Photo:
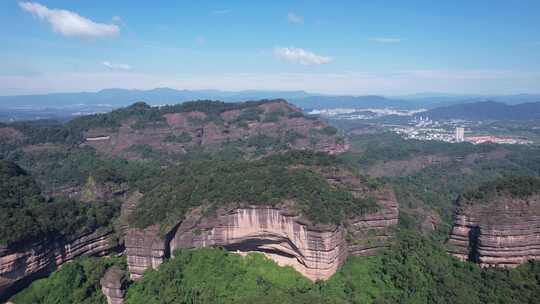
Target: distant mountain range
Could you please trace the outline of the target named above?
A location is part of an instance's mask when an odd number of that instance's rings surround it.
[[[306,109],[317,109],[340,108],[388,108],[411,109],[425,106],[414,101],[389,98],[375,95],[357,96],[337,96],[315,95],[298,98],[294,98],[290,99],[291,102],[300,107]]]
[[[297,98],[309,96],[309,94],[303,91],[243,91],[235,92],[212,90],[178,90],[167,88],[158,88],[149,90],[106,89],[96,92],[56,93],[36,95],[0,96],[0,108],[10,107],[21,108],[33,106],[42,108],[51,107],[79,107],[83,105],[89,106],[118,107],[126,106],[139,101],[144,101],[152,105],[175,104],[187,101],[209,99],[214,100],[218,99],[224,101],[242,101],[254,99]]]
[[[144,101],[151,105],[177,104],[185,101],[198,100],[219,100],[227,102],[235,102],[253,100],[282,98],[304,109],[353,108],[384,108],[413,109],[424,108],[429,109],[463,103],[473,103],[481,101],[491,100],[508,104],[516,104],[528,102],[540,102],[540,95],[528,94],[497,96],[463,95],[456,95],[441,93],[421,93],[412,95],[389,97],[374,95],[357,96],[343,95],[326,95],[310,93],[303,91],[261,91],[257,90],[239,91],[202,90],[179,90],[168,88],[158,88],[149,90],[107,89],[95,92],[57,93],[34,95],[0,96],[0,121],[13,120],[47,118],[57,119],[63,117],[68,118],[75,115],[86,114],[98,112],[106,112],[119,107],[124,107],[139,101]]]
[[[491,101],[484,102],[467,103],[448,106],[435,108],[422,113],[422,116],[427,116],[434,120],[445,119],[483,120],[540,120],[540,102],[531,102],[514,105],[510,105],[503,103]]]

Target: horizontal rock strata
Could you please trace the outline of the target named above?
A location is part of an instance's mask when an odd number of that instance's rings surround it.
[[[473,206],[464,206],[457,211],[453,229],[448,244],[448,251],[453,255],[462,260],[468,260],[476,262],[482,266],[498,266],[513,267],[532,259],[540,259],[540,197],[536,196],[528,199],[498,199],[490,204]]]
[[[378,211],[354,218],[354,219],[347,221],[348,243],[348,250],[350,255],[363,256],[368,256],[373,255],[380,249],[389,246],[390,240],[393,236],[392,228],[398,224],[399,208],[397,201],[393,192],[385,191],[375,196],[380,207]]]
[[[372,255],[380,248],[387,246],[392,233],[390,228],[398,223],[398,206],[393,194],[383,193],[379,198],[380,210],[355,218],[341,225],[314,225],[297,214],[284,207],[260,206],[251,206],[234,209],[219,209],[212,215],[204,215],[198,210],[194,210],[165,237],[159,237],[158,228],[153,226],[143,230],[130,227],[126,237],[126,251],[131,279],[138,279],[146,268],[157,268],[165,258],[180,248],[222,247],[233,252],[244,254],[251,252],[261,252],[282,266],[291,266],[311,280],[325,280],[337,271],[348,255]]]
[[[55,270],[58,266],[79,256],[100,255],[105,254],[112,248],[117,246],[109,240],[110,232],[104,231],[85,234],[69,240],[63,239],[45,240],[26,245],[21,248],[10,248],[8,247],[0,248],[0,298],[6,297],[14,292],[14,285],[21,281],[31,279],[32,277],[47,274]]]
[[[347,255],[347,249],[344,237],[344,231],[342,227],[333,225],[316,227],[311,227],[308,223],[304,223],[298,215],[290,214],[286,210],[267,206],[238,209],[226,212],[222,210],[215,216],[208,218],[203,218],[198,221],[184,221],[179,227],[171,242],[171,251],[180,248],[197,248],[209,246],[220,246],[237,253],[262,252],[282,266],[291,266],[304,275],[312,280],[325,279],[335,272],[345,259]]]
[[[145,229],[128,228],[125,238],[125,253],[127,257],[127,262],[131,280],[138,280],[146,269],[156,269],[170,253],[167,249],[168,247],[168,241],[159,237],[159,228],[155,225]]]

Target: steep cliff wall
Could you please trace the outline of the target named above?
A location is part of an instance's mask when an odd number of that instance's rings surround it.
[[[473,205],[461,205],[456,214],[454,225],[448,244],[448,251],[453,255],[462,260],[468,260],[476,262],[483,266],[504,266],[513,267],[532,259],[540,259],[540,196],[536,195],[526,198],[519,198],[498,197],[487,204]]]
[[[8,296],[14,292],[18,285],[30,280],[35,277],[47,274],[55,270],[58,266],[79,256],[98,255],[107,253],[115,244],[109,240],[111,234],[107,231],[102,231],[82,235],[70,240],[59,239],[48,241],[41,241],[31,244],[26,245],[21,248],[0,248],[0,299]]]
[[[396,200],[391,192],[385,192],[378,195],[380,210],[350,220],[340,225],[314,225],[286,207],[254,206],[232,209],[220,209],[212,215],[204,215],[198,210],[194,210],[164,238],[159,237],[158,228],[153,226],[143,230],[130,228],[126,237],[126,251],[131,279],[138,279],[145,269],[158,267],[168,255],[180,248],[197,248],[209,246],[221,247],[242,254],[255,251],[263,253],[281,265],[291,266],[304,275],[312,280],[326,279],[336,272],[348,255],[372,255],[380,248],[388,245],[388,240],[392,236],[391,227],[398,223],[398,209]]]
[[[127,231],[125,238],[125,253],[127,257],[127,262],[131,279],[136,280],[140,278],[145,270],[149,268],[156,269],[170,253],[168,245],[169,239],[160,237],[159,234],[159,228],[156,226],[152,226],[145,229],[129,228]]]
[[[178,248],[196,248],[210,246],[219,246],[239,253],[262,252],[282,266],[291,266],[312,280],[325,279],[335,272],[342,263],[347,255],[347,251],[343,227],[332,225],[315,227],[304,221],[299,216],[289,212],[285,209],[275,208],[268,206],[259,206],[249,208],[235,209],[230,211],[220,210],[216,216],[200,218],[193,216],[191,220],[185,221],[179,226],[170,244],[172,252]]]

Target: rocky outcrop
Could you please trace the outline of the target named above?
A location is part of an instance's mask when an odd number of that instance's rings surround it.
[[[208,113],[194,110],[183,110],[179,108],[177,112],[159,113],[153,122],[147,122],[143,124],[134,117],[128,117],[121,121],[119,127],[110,129],[101,127],[91,128],[84,134],[85,140],[82,145],[91,146],[100,152],[129,159],[143,157],[151,151],[162,155],[175,154],[182,154],[193,148],[202,148],[210,150],[220,149],[225,145],[234,145],[246,152],[251,153],[263,149],[269,152],[282,149],[303,150],[312,150],[335,154],[342,153],[348,149],[349,145],[335,134],[336,130],[330,127],[321,120],[305,117],[301,110],[283,100],[274,100],[248,104],[239,104],[235,107],[220,110],[217,104],[207,106],[216,108]],[[147,106],[143,111],[158,111]]]
[[[293,267],[311,280],[325,280],[337,271],[348,255],[373,255],[379,248],[387,246],[392,235],[390,227],[396,225],[398,220],[398,211],[396,199],[391,192],[381,192],[378,198],[379,210],[347,221],[340,225],[315,225],[284,206],[251,206],[229,209],[220,209],[211,215],[206,214],[199,209],[194,210],[164,237],[160,237],[158,228],[153,226],[143,230],[130,228],[126,237],[126,251],[131,279],[138,279],[146,268],[156,268],[167,257],[174,254],[174,250],[182,248],[221,247],[240,254],[255,252],[263,253],[280,265]]]
[[[7,144],[14,144],[19,143],[24,139],[24,135],[19,131],[14,128],[8,127],[0,127],[0,143]]]
[[[116,266],[112,266],[112,267],[108,269],[104,276],[100,281],[102,292],[105,296],[108,304],[123,304],[123,300],[127,286],[128,281],[125,272]]]
[[[526,198],[497,197],[486,204],[469,205],[461,204],[456,213],[454,225],[448,244],[448,251],[453,255],[461,260],[473,261],[483,266],[502,266],[513,267],[532,259],[540,259],[540,196],[536,195]]]
[[[399,208],[396,197],[392,191],[387,190],[379,193],[375,197],[380,207],[378,211],[354,218],[347,222],[347,232],[348,250],[350,255],[363,256],[367,256],[374,255],[380,249],[390,245],[390,241],[394,234],[393,229],[398,224]]]
[[[304,275],[312,280],[325,279],[335,272],[345,259],[347,255],[347,248],[344,236],[345,232],[343,227],[334,225],[314,226],[304,220],[299,216],[290,212],[285,208],[277,208],[269,206],[251,206],[253,207],[229,210],[219,210],[216,215],[209,217],[201,217],[194,215],[179,225],[170,244],[171,251],[181,248],[197,248],[210,246],[217,247],[223,247],[231,251],[243,254],[251,252],[261,252],[282,266],[291,266]]]
[[[5,247],[0,247],[0,298],[6,297],[13,293],[18,289],[18,285],[23,285],[33,279],[47,274],[55,270],[58,266],[79,256],[100,255],[106,254],[111,249],[117,245],[109,240],[111,235],[110,231],[98,231],[93,233],[84,234],[68,240],[62,238],[58,238],[53,240],[45,240],[15,248]]]
[[[127,262],[131,280],[138,280],[146,269],[156,269],[170,253],[168,245],[169,239],[160,237],[158,225],[154,225],[145,229],[132,228],[128,229],[125,238],[125,253],[127,257]]]

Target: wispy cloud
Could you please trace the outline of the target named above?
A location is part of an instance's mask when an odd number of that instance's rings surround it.
[[[219,10],[215,10],[211,11],[211,14],[214,15],[223,15],[231,13],[231,10],[227,9],[217,9]]]
[[[278,58],[289,62],[294,64],[309,65],[318,65],[330,63],[334,58],[318,55],[309,51],[300,48],[290,47],[276,47],[274,50],[274,55]]]
[[[198,36],[195,38],[195,42],[199,45],[201,45],[205,43],[206,41],[205,37],[203,36]]]
[[[117,24],[121,24],[123,23],[123,19],[119,16],[113,16],[111,20],[113,22],[111,23]]]
[[[304,19],[303,17],[292,12],[289,12],[287,15],[287,19],[290,23],[297,24],[304,24]]]
[[[131,70],[132,67],[130,65],[126,64],[122,64],[112,63],[108,61],[104,61],[103,63],[102,61],[102,65],[112,70],[117,70],[126,71]]]
[[[374,42],[381,43],[390,44],[403,42],[401,38],[381,37],[377,37],[375,38],[370,38],[369,40]]]
[[[97,23],[74,12],[66,10],[56,9],[50,9],[45,6],[35,2],[19,2],[19,6],[24,10],[39,18],[48,22],[54,31],[64,36],[71,37],[93,38],[111,36],[119,35],[120,28],[115,24],[109,24]],[[116,22],[117,18],[115,16],[112,22]]]

